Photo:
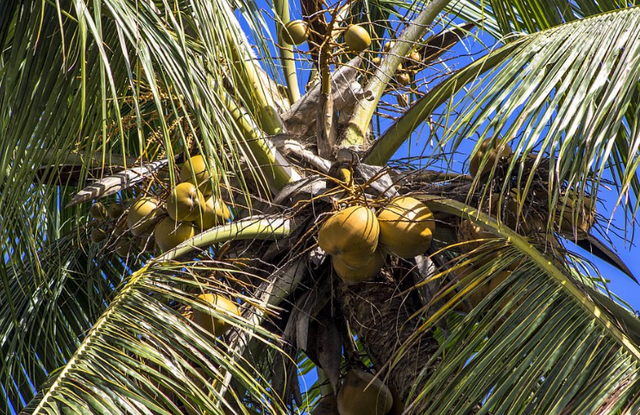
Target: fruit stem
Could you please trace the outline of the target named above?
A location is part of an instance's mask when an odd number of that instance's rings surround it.
[[[221,226],[215,227],[205,231],[184,242],[155,259],[154,261],[169,261],[179,257],[197,248],[209,246],[216,243],[224,242],[230,240],[275,240],[285,238],[290,234],[292,228],[290,219],[285,218],[281,216],[259,216],[245,219],[244,219]]]
[[[388,55],[382,62],[365,87],[365,91],[371,91],[373,99],[362,101],[356,108],[349,122],[344,139],[341,146],[346,146],[362,144],[376,107],[399,65],[412,48],[414,44],[422,38],[433,21],[451,0],[432,0],[416,18],[413,22],[411,22],[391,48]]]
[[[441,83],[419,100],[394,123],[376,142],[369,151],[363,162],[368,164],[384,166],[416,128],[438,107],[449,99],[469,82],[485,72],[490,70],[500,64],[516,47],[521,45],[520,40],[508,44],[458,72]]]
[[[280,190],[289,183],[301,179],[300,175],[278,151],[273,144],[263,133],[248,113],[243,108],[239,107],[233,99],[225,92],[221,90],[223,102],[229,112],[229,115],[236,121],[244,139],[244,143],[249,150],[253,159],[249,161],[255,166],[260,166],[264,177],[272,188],[272,190]]]
[[[293,49],[291,45],[286,45],[282,38],[282,32],[285,26],[290,20],[289,7],[288,0],[275,0],[274,5],[276,13],[279,18],[279,22],[277,25],[277,30],[278,48],[287,87],[288,98],[291,104],[300,99],[300,91],[299,89]]]

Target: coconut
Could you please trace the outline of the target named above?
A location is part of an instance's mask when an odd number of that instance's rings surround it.
[[[195,222],[202,230],[204,230],[227,223],[231,216],[231,212],[224,202],[211,196],[206,200],[204,208]]]
[[[361,267],[368,263],[377,248],[380,229],[377,218],[370,209],[362,206],[352,206],[334,214],[324,222],[318,234],[318,245],[326,252],[343,263],[353,268]]]
[[[167,212],[171,218],[178,222],[185,221],[193,221],[199,218],[200,214],[205,208],[205,200],[203,195],[193,183],[188,182],[184,182],[177,185],[172,190],[167,201]]]
[[[411,78],[409,74],[407,73],[401,73],[396,76],[396,79],[399,84],[403,86],[409,85],[411,82]]]
[[[562,212],[562,216],[559,220],[560,224],[560,230],[565,232],[572,233],[576,232],[588,234],[595,223],[597,218],[596,202],[588,196],[583,196],[581,201],[579,195],[574,191],[570,191],[565,195],[561,195],[558,205],[558,213]],[[563,203],[566,196],[566,204]]]
[[[104,205],[100,202],[95,202],[91,207],[89,213],[92,218],[97,219],[105,219],[107,216],[107,210]]]
[[[124,211],[123,206],[119,203],[115,202],[108,205],[107,210],[108,217],[112,219],[116,219],[120,218]]]
[[[96,227],[92,229],[90,236],[90,238],[92,242],[97,244],[103,241],[108,237],[108,233],[104,230],[100,228]]]
[[[211,184],[211,180],[212,176],[207,168],[204,157],[201,155],[194,155],[182,165],[179,177],[181,182],[188,182],[198,186],[198,189],[205,195],[210,195],[213,191]],[[215,170],[214,165],[212,161],[209,161],[209,165],[213,172]]]
[[[367,31],[362,26],[358,25],[350,25],[347,29],[345,35],[344,34],[345,41],[349,49],[353,52],[358,53],[370,47],[371,43],[371,39]]]
[[[425,252],[430,246],[435,225],[433,214],[426,205],[414,198],[403,196],[394,199],[377,214],[380,230],[380,243],[394,255],[403,258],[412,258]]]
[[[142,235],[146,230],[150,229],[159,213],[159,202],[157,199],[150,197],[144,197],[137,200],[131,205],[127,218],[127,224],[133,235],[138,236]]]
[[[379,249],[370,258],[368,262],[361,266],[357,267],[352,267],[335,257],[332,257],[332,262],[333,268],[338,276],[348,285],[352,285],[366,281],[378,274],[384,265],[386,257]]]
[[[201,326],[201,327],[217,336],[223,335],[231,326],[224,320],[217,316],[221,314],[240,316],[240,310],[238,304],[222,296],[214,294],[201,294],[197,298],[206,305],[210,310],[210,312],[202,311],[194,308],[193,313],[193,319],[195,323]],[[212,315],[215,311],[216,315]]]
[[[469,167],[469,171],[473,177],[482,176],[491,172],[495,165],[498,159],[509,157],[512,153],[512,149],[507,145],[503,145],[496,149],[496,144],[494,139],[489,138],[484,141],[470,160]],[[481,165],[483,169],[479,171]]]
[[[308,35],[308,27],[307,23],[302,20],[294,20],[286,23],[282,32],[282,40],[286,43],[293,45],[299,45],[307,41]]]
[[[157,224],[154,231],[154,236],[157,246],[164,251],[170,250],[181,243],[192,238],[195,234],[195,228],[191,223],[185,222],[177,223],[169,217],[166,217]]]
[[[314,409],[311,413],[311,415],[341,415],[338,411],[337,404],[337,397],[333,394],[329,394],[331,395],[326,395],[322,397]]]
[[[393,402],[393,398],[389,388],[378,378],[374,378],[372,374],[360,370],[352,369],[347,374],[344,380],[337,397],[337,405],[340,415],[384,415],[392,408]]]

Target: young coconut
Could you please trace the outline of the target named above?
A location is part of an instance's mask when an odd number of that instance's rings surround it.
[[[377,214],[380,230],[380,243],[386,247],[392,254],[402,258],[412,258],[425,252],[430,246],[435,225],[433,214],[425,204],[412,197],[403,196],[394,199]]]
[[[177,223],[169,217],[166,217],[157,224],[154,231],[155,242],[161,250],[166,251],[171,249],[185,241],[192,238],[195,234],[195,228],[191,223],[185,222]]]
[[[104,205],[100,202],[95,202],[91,207],[89,213],[92,218],[101,220],[107,218],[107,210]]]
[[[411,78],[409,74],[405,72],[406,73],[401,73],[396,76],[396,80],[400,85],[405,86],[409,85],[411,82]]]
[[[211,175],[207,169],[204,157],[201,155],[195,155],[184,163],[181,169],[179,177],[181,182],[188,182],[198,186],[198,190],[200,190],[203,195],[210,195],[213,191],[211,184]],[[213,164],[210,160],[209,164],[213,170],[214,168]]]
[[[358,268],[367,264],[377,248],[380,230],[377,218],[370,209],[362,206],[352,206],[334,214],[324,222],[318,233],[318,245],[326,252],[343,263],[353,268]]]
[[[307,23],[302,20],[294,20],[286,23],[282,32],[282,39],[285,43],[293,45],[299,45],[307,41],[308,37],[308,27]]]
[[[224,320],[212,314],[214,312],[218,315],[223,314],[230,315],[241,316],[240,310],[238,304],[222,296],[214,294],[201,294],[197,298],[206,305],[211,311],[211,314],[194,308],[193,311],[193,319],[195,323],[199,325],[204,329],[212,333],[216,336],[223,335],[231,326]]]
[[[472,176],[475,177],[482,176],[491,172],[497,161],[497,160],[508,157],[512,154],[512,149],[507,144],[497,149],[495,140],[491,138],[488,138],[481,144],[479,148],[470,160],[469,165],[469,170]],[[481,167],[483,168],[479,171]]]
[[[374,379],[372,374],[360,370],[352,369],[347,373],[337,397],[337,405],[340,415],[384,415],[392,408],[393,402],[393,397],[388,387],[378,378]]]
[[[124,211],[123,206],[119,203],[115,202],[108,205],[107,210],[108,217],[112,219],[116,219],[120,218]]]
[[[200,214],[205,208],[205,200],[203,195],[193,183],[187,182],[177,184],[172,190],[167,201],[167,212],[172,219],[179,222],[186,221],[193,221],[199,218]]]
[[[114,251],[118,256],[123,257],[123,258],[128,256],[132,248],[132,244],[130,240],[123,238],[116,242],[116,243],[114,247]]]
[[[481,226],[469,220],[463,220],[460,224],[458,230],[460,240],[468,243],[461,245],[462,250],[469,252],[483,247],[489,240],[495,239],[498,237]]]
[[[91,241],[96,244],[101,242],[105,240],[108,236],[108,233],[104,230],[100,228],[96,227],[92,229],[90,236]]]
[[[371,43],[371,39],[366,29],[359,25],[349,25],[344,35],[345,41],[348,47],[352,52],[359,53],[366,49],[370,47]]]
[[[159,213],[159,202],[157,199],[150,197],[144,197],[137,200],[131,205],[127,218],[127,225],[130,229],[133,235],[140,236],[152,226]]]
[[[379,273],[385,263],[386,255],[379,250],[377,250],[371,257],[367,263],[358,267],[352,267],[342,261],[336,257],[332,257],[332,263],[334,271],[343,282],[348,285],[352,285],[367,281]]]

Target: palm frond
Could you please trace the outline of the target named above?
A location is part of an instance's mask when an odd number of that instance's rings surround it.
[[[515,32],[532,33],[577,20],[612,11],[630,7],[635,2],[630,2],[618,0],[597,1],[593,0],[579,0],[570,2],[558,1],[519,1],[491,0],[487,2],[490,7],[485,7],[485,13],[490,14],[498,22],[503,35],[508,35]]]
[[[3,391],[2,411],[8,413],[10,407],[19,408],[22,400],[29,401],[48,376],[68,361],[92,325],[104,311],[108,302],[112,299],[126,269],[126,264],[113,255],[96,255],[97,248],[88,248],[88,234],[83,230],[49,243],[39,255],[39,269],[33,269],[34,265],[20,266],[18,261],[9,264],[9,273],[2,278],[3,288],[0,292],[0,301],[2,313],[0,317],[0,349],[4,357],[0,366],[0,384]]]
[[[426,318],[423,327],[415,333],[413,342],[430,333],[432,326],[444,313],[491,281],[501,272],[512,269],[504,280],[494,284],[486,296],[454,326],[441,344],[440,350],[425,363],[422,376],[408,401],[409,410],[430,414],[461,413],[606,413],[635,413],[640,405],[638,376],[640,353],[636,343],[629,338],[640,336],[636,317],[627,313],[625,317],[634,323],[618,325],[614,316],[604,307],[612,305],[613,300],[593,302],[590,297],[591,288],[582,287],[565,266],[535,248],[530,240],[513,232],[487,215],[459,202],[432,197],[426,200],[432,208],[475,221],[499,238],[487,242],[481,251],[495,253],[498,248],[504,253],[498,257],[491,253],[491,262],[472,255],[466,261],[485,263],[459,282],[461,290],[457,297],[445,296],[449,302],[436,314]],[[437,361],[437,369],[431,369]]]
[[[212,292],[240,299],[254,307],[259,307],[251,298],[232,290],[217,279],[212,271],[219,270],[234,273],[222,264],[193,264],[153,262],[131,276],[104,314],[91,329],[82,345],[61,371],[55,374],[44,390],[26,409],[30,414],[80,412],[120,414],[182,414],[184,410],[221,414],[228,408],[245,412],[247,405],[274,413],[284,413],[278,409],[278,398],[272,395],[263,379],[245,370],[246,361],[224,342],[190,321],[183,314],[189,308],[196,309],[203,306],[194,297],[201,292]],[[246,319],[214,310],[213,317],[221,319],[236,327],[239,333],[249,331],[253,340],[267,345],[278,340],[267,331],[250,325]],[[193,277],[198,268],[211,276]],[[246,390],[246,395],[239,391]]]

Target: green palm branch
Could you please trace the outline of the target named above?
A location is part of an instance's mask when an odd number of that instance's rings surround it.
[[[251,414],[319,413],[339,395],[342,415],[350,415],[342,396],[354,399],[347,371],[366,368],[392,389],[394,406],[388,414],[534,414],[632,414],[640,412],[640,321],[629,307],[608,291],[606,279],[565,242],[598,248],[628,274],[609,241],[608,222],[597,201],[611,187],[625,216],[618,225],[630,241],[640,202],[638,121],[640,10],[625,2],[467,1],[319,3],[191,1],[20,1],[0,3],[0,233],[3,261],[0,267],[0,412],[40,414]],[[413,196],[431,209],[436,223],[431,246],[412,259],[389,255],[368,281],[350,286],[337,276],[334,259],[317,246],[319,229],[334,210],[357,204],[380,210],[397,194]],[[221,211],[210,230],[196,219],[188,239],[161,254],[150,231],[131,235],[133,202],[145,196],[158,199],[157,222],[167,216],[166,202],[177,183],[188,179],[180,169],[199,155],[205,156],[205,184]],[[281,42],[284,25],[301,14],[311,29],[307,43],[296,48]],[[374,39],[370,49],[358,55],[343,42],[348,24],[362,24]],[[419,158],[394,160],[397,150],[415,139],[424,144]],[[226,297],[234,307],[211,307],[201,294]],[[486,143],[512,154],[492,159]],[[313,383],[301,387],[299,378],[315,371]]]

